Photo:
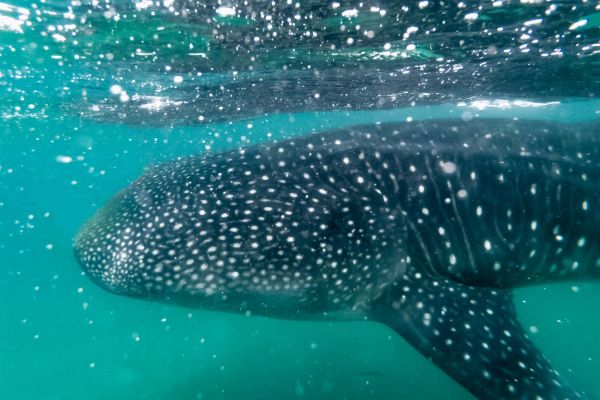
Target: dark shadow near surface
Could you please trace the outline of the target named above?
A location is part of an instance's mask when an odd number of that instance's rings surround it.
[[[7,100],[0,108],[7,115],[47,115],[55,110],[99,121],[156,126],[191,125],[283,112],[387,109],[404,106],[436,104],[480,98],[523,98],[552,100],[567,97],[594,98],[600,90],[598,11],[594,4],[569,1],[555,3],[506,1],[483,3],[373,1],[280,3],[231,1],[226,4],[188,0],[163,2],[118,0],[107,3],[81,2],[67,7],[63,2],[45,2],[29,10],[25,4],[22,9],[45,16],[41,23],[21,26],[22,34],[0,33],[16,45],[0,45],[0,64],[12,85],[29,85],[30,95],[48,103],[43,108],[14,110],[20,104],[19,91],[5,91]],[[68,26],[68,32],[55,32],[57,26]],[[26,74],[13,66],[27,64]]]
[[[117,121],[128,124],[159,126],[166,124],[185,125],[240,119],[276,113],[341,110],[381,110],[416,105],[429,105],[489,98],[498,99],[521,97],[525,90],[527,98],[553,102],[563,96],[584,96],[594,97],[599,88],[594,76],[600,76],[600,65],[578,65],[569,60],[546,60],[540,69],[533,68],[531,73],[523,74],[521,68],[532,68],[525,59],[523,67],[494,60],[485,70],[476,64],[465,64],[458,68],[429,64],[403,65],[397,62],[370,68],[346,69],[333,65],[314,71],[275,71],[268,73],[250,73],[243,79],[224,76],[221,82],[203,82],[202,78],[194,78],[178,87],[171,87],[160,91],[160,97],[150,94],[133,97],[125,104],[114,98],[100,99],[93,109],[86,103],[65,105],[87,118],[106,122]],[[165,75],[147,73],[149,78],[159,86]],[[555,80],[556,73],[567,78]],[[441,74],[439,68],[446,69]]]

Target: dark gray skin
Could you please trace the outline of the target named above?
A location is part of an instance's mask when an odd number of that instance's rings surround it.
[[[598,124],[570,125],[508,120],[474,120],[469,122],[444,120],[415,123],[361,126],[219,153],[185,158],[150,168],[144,175],[118,194],[83,227],[75,240],[75,253],[84,271],[99,285],[115,293],[216,310],[253,313],[276,318],[371,319],[388,325],[479,398],[579,399],[529,340],[516,318],[510,288],[531,284],[570,279],[597,279],[600,275],[600,144]]]

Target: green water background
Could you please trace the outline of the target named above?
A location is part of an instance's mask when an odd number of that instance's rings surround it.
[[[179,308],[117,296],[103,291],[83,276],[72,254],[72,240],[78,228],[113,194],[136,178],[150,164],[184,155],[233,147],[352,124],[442,118],[518,117],[568,122],[595,119],[600,117],[598,48],[600,16],[593,2],[555,2],[556,12],[547,14],[548,2],[470,2],[463,8],[429,1],[431,8],[401,10],[402,2],[391,2],[387,14],[371,12],[370,5],[347,5],[361,10],[354,18],[342,15],[346,7],[320,9],[320,1],[305,1],[299,10],[292,4],[273,13],[274,20],[285,20],[305,11],[317,17],[277,26],[278,38],[266,37],[268,21],[250,17],[259,2],[250,2],[233,17],[215,16],[215,5],[185,17],[160,7],[136,11],[132,1],[81,1],[81,8],[60,0],[14,0],[0,5],[0,176],[0,399],[18,400],[193,399],[466,399],[472,396],[385,326],[364,322],[283,321]],[[514,293],[520,319],[534,342],[573,385],[592,399],[600,399],[600,285],[586,281],[521,288]],[[145,96],[158,96],[162,108],[153,113],[144,108],[150,101]],[[117,83],[131,95],[125,102],[109,91]],[[349,101],[355,111],[309,113],[344,108]],[[487,107],[471,107],[472,100],[491,100]],[[530,106],[505,103],[516,99],[533,101]],[[176,0],[177,11],[194,2]],[[404,37],[408,26],[418,26],[418,32]],[[246,37],[263,39],[260,44],[243,42]],[[308,39],[303,35],[308,29],[320,34]],[[476,21],[464,18],[474,11],[479,13]],[[177,73],[184,78],[183,84],[173,84]],[[372,39],[362,32],[372,30]]]
[[[472,397],[386,326],[365,322],[320,322],[275,320],[179,308],[117,296],[101,290],[81,274],[72,254],[71,241],[80,224],[113,194],[137,177],[148,164],[186,154],[235,146],[243,135],[251,143],[345,124],[442,116],[464,116],[464,109],[455,105],[370,112],[327,114],[312,113],[279,115],[200,127],[148,128],[98,123],[73,118],[47,119],[26,118],[4,121],[0,129],[0,305],[0,396],[4,399],[270,399],[281,398],[332,399],[462,399]],[[579,282],[538,286],[515,291],[520,321],[531,332],[531,338],[572,384],[593,399],[600,398],[600,355],[599,284]],[[472,111],[475,117],[519,115],[523,117],[569,120],[594,118],[599,105],[589,100],[538,109]],[[57,156],[73,157],[71,163],[57,162]]]

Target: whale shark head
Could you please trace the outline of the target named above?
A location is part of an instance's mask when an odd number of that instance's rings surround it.
[[[81,228],[75,238],[74,245],[75,256],[85,272],[93,281],[105,289],[115,293],[133,295],[141,294],[136,285],[141,281],[142,270],[139,258],[136,258],[136,249],[131,247],[132,240],[139,240],[139,225],[134,214],[137,208],[132,202],[133,198],[124,190],[115,196],[91,219]]]
[[[300,141],[187,158],[152,167],[144,175],[118,194],[82,228],[75,241],[75,253],[85,272],[105,289],[121,294],[175,300],[182,303],[227,309],[246,309],[269,315],[319,313],[344,308],[357,309],[368,300],[376,296],[405,269],[405,229],[397,223],[397,215],[388,207],[389,200],[372,188],[357,196],[354,185],[369,186],[358,177],[352,184],[344,183],[344,177],[323,163],[310,164],[308,158],[316,156],[334,158],[341,164],[359,161],[360,152],[316,153],[315,146],[324,147],[323,143],[307,143]],[[304,162],[305,172],[297,173],[297,162]],[[327,171],[328,179],[319,176]],[[375,223],[384,219],[386,224]]]

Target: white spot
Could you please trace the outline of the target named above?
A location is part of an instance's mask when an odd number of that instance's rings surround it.
[[[583,26],[587,25],[588,21],[587,19],[582,19],[570,25],[569,30],[575,30],[583,27]]]
[[[60,163],[66,163],[64,164],[71,163],[73,160],[73,158],[69,156],[63,155],[59,155],[56,157],[56,161]]]
[[[443,161],[439,163],[444,173],[448,174],[452,174],[456,172],[457,170],[457,165],[453,162],[450,161],[444,162]]]
[[[232,7],[220,6],[222,7],[217,8],[216,11],[217,14],[222,17],[231,17],[236,15],[236,9]]]
[[[342,12],[342,16],[348,18],[352,18],[357,16],[358,14],[358,10],[354,9],[350,9]]]
[[[121,86],[115,84],[110,87],[110,90],[111,94],[116,95],[117,95],[121,94],[123,90]]]
[[[532,221],[531,224],[531,230],[534,231],[537,229],[537,221]]]
[[[529,20],[525,22],[524,23],[525,26],[529,26],[538,25],[542,23],[542,18],[539,18],[535,19]]]
[[[533,325],[529,327],[529,331],[532,333],[538,333],[539,330],[538,330],[537,326]]]
[[[474,12],[470,13],[469,13],[464,16],[464,19],[468,21],[474,21],[478,19],[478,13]]]

